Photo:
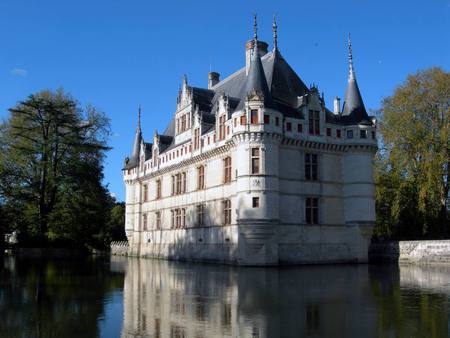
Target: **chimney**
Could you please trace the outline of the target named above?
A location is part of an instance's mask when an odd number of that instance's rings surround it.
[[[254,44],[254,40],[253,39],[248,41],[247,42],[245,46],[246,54],[246,76],[248,73],[250,64],[251,56]],[[258,50],[260,58],[261,57],[268,53],[268,44],[265,42],[257,40],[258,46]]]
[[[216,72],[209,72],[208,75],[208,89],[210,89],[214,86],[219,82],[220,82],[220,74]]]
[[[334,114],[340,114],[340,99],[339,97],[335,97],[334,102]]]

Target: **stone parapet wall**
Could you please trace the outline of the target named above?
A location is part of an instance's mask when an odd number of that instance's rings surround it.
[[[128,252],[129,246],[127,241],[112,241],[110,245],[111,254],[114,255],[118,255],[123,256],[128,255]]]
[[[369,258],[371,262],[388,262],[411,263],[409,264],[418,263],[426,264],[433,263],[443,263],[447,264],[450,263],[450,240],[425,240],[423,241],[393,241],[376,243],[372,243],[369,248]]]

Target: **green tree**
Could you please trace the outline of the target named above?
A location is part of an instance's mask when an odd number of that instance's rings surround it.
[[[108,192],[101,182],[103,178],[103,169],[102,164],[105,153],[110,129],[109,120],[105,114],[90,106],[83,110],[76,100],[60,89],[56,92],[44,91],[31,95],[10,109],[11,117],[0,126],[0,193],[3,209],[9,210],[8,226],[19,229],[23,241],[38,240],[40,244],[58,241],[91,244],[87,239],[92,237],[108,221],[110,204]]]
[[[376,201],[378,222],[375,234],[401,238],[445,237],[449,235],[449,211],[448,207],[449,187],[448,175],[450,160],[450,117],[450,74],[439,68],[431,68],[409,76],[404,83],[397,88],[392,96],[382,100],[382,118],[380,122],[380,130],[382,138],[382,148],[377,159],[375,177],[377,185]]]

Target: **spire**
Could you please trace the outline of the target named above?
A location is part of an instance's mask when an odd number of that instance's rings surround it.
[[[356,79],[353,62],[352,48],[351,39],[349,33],[348,40],[348,55],[349,67],[348,84],[346,92],[342,116],[348,116],[348,122],[353,123],[359,123],[365,120],[368,120],[368,115],[365,108],[359,88]]]
[[[349,82],[350,80],[351,79],[356,79],[354,70],[353,61],[352,51],[351,36],[349,32],[348,39],[348,53],[349,71]]]
[[[258,41],[257,34],[257,15],[255,12],[254,17],[253,28],[254,34],[254,38],[253,36],[255,44],[257,44],[257,39]]]
[[[278,40],[277,29],[276,16],[274,13],[273,18],[273,22],[272,26],[273,32],[273,42],[275,52],[277,49],[278,51]]]
[[[139,163],[140,146],[143,139],[142,137],[141,126],[141,107],[139,104],[138,113],[138,122],[134,140],[132,151],[132,153],[128,160],[127,167],[130,168],[137,166]]]
[[[257,33],[256,14],[254,16],[254,37],[253,50],[250,61],[249,70],[244,84],[241,90],[240,96],[240,101],[236,109],[241,109],[245,106],[245,101],[249,95],[259,95],[263,97],[265,105],[268,105],[272,102],[270,93],[265,75],[264,70],[258,49]]]

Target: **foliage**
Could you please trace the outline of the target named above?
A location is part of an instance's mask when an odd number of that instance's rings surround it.
[[[437,238],[449,236],[449,186],[448,175],[450,160],[450,118],[450,74],[439,68],[431,68],[409,76],[405,82],[397,88],[392,96],[382,100],[382,118],[380,122],[380,130],[382,138],[382,147],[376,160],[375,177],[377,188],[376,198],[377,214],[377,224],[375,235],[399,238]]]
[[[0,126],[0,203],[4,214],[2,229],[18,230],[22,244],[33,245],[52,245],[100,247],[105,245],[104,230],[110,219],[110,211],[115,203],[102,183],[103,175],[103,161],[107,148],[107,140],[110,132],[108,119],[105,114],[90,106],[83,110],[75,99],[61,89],[55,92],[44,91],[31,95],[10,109],[11,117]]]

